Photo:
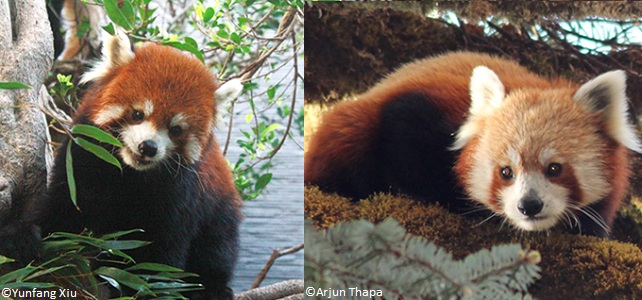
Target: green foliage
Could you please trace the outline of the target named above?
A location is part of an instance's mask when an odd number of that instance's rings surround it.
[[[541,261],[539,252],[522,249],[519,245],[501,245],[472,254],[461,260],[454,260],[451,254],[425,239],[407,234],[405,230],[396,220],[389,218],[377,225],[364,220],[338,224],[326,230],[319,232],[307,220],[305,227],[306,250],[305,255],[305,281],[308,288],[312,287],[317,293],[317,299],[322,299],[322,292],[332,290],[345,290],[350,297],[350,288],[358,288],[372,290],[381,290],[385,299],[398,299],[401,295],[405,299],[463,299],[530,299],[527,288],[539,278],[540,268],[536,265]]]
[[[81,235],[66,233],[55,233],[44,239],[44,262],[39,264],[30,264],[24,268],[18,269],[0,276],[0,286],[14,289],[45,289],[56,290],[60,288],[68,289],[80,298],[91,298],[98,293],[101,285],[107,284],[121,291],[124,286],[135,291],[135,295],[123,299],[133,299],[143,297],[147,297],[171,299],[186,299],[179,293],[183,292],[202,289],[202,285],[184,282],[184,278],[198,276],[191,273],[186,273],[177,268],[157,263],[144,263],[136,264],[129,255],[125,254],[122,250],[129,250],[147,246],[149,242],[134,240],[119,239],[129,234],[138,232],[142,230],[131,230],[106,235],[99,237],[93,237],[90,232],[85,232]],[[102,266],[92,271],[92,264],[99,261],[103,264],[108,262],[111,266]],[[0,256],[0,265],[10,263],[11,259]],[[97,277],[102,278],[105,282],[98,281]]]
[[[67,108],[75,108],[79,103],[78,99],[76,96],[76,87],[72,81],[72,75],[57,74],[56,76],[57,81],[53,87],[49,91],[56,103],[63,104]]]
[[[19,82],[0,82],[0,90],[3,89],[30,89],[31,87],[23,83]]]

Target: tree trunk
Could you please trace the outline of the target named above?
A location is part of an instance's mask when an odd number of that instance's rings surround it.
[[[0,82],[17,81],[29,85],[32,89],[0,90],[0,225],[15,217],[23,208],[27,200],[32,199],[44,191],[46,187],[47,169],[46,157],[52,154],[48,150],[47,129],[45,116],[37,107],[44,97],[49,97],[43,82],[51,67],[53,56],[53,45],[52,34],[46,11],[46,2],[42,0],[0,0]]]

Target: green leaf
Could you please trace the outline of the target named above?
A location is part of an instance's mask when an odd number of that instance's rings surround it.
[[[66,232],[55,232],[44,238],[44,240],[57,239],[57,238],[66,239],[79,242],[88,242],[94,244],[96,244],[102,241],[100,238],[77,234]]]
[[[0,89],[7,89],[11,90],[18,89],[31,89],[31,87],[30,86],[20,82],[0,82]]]
[[[240,36],[239,37],[238,33],[234,32],[230,35],[230,39],[236,44],[240,44],[241,43]]]
[[[193,54],[200,60],[204,63],[204,57],[202,52],[196,47],[188,44],[175,41],[166,41],[162,44],[171,46],[181,50],[187,51]]]
[[[255,185],[255,190],[259,191],[266,187],[267,185],[272,179],[273,174],[271,173],[267,173],[262,175],[258,178],[258,179]]]
[[[149,288],[149,284],[136,275],[126,271],[112,267],[100,267],[94,271],[94,273],[103,277],[111,278],[121,284],[131,288],[144,294],[154,294]]]
[[[147,278],[159,280],[170,281],[172,280],[185,278],[190,277],[199,277],[199,275],[194,273],[180,272],[160,272],[156,275],[142,274],[140,276],[148,281]]]
[[[267,89],[267,94],[269,99],[274,99],[277,87],[278,86],[272,86]]]
[[[134,12],[134,8],[130,0],[104,0],[104,6],[108,16],[114,23],[126,30],[131,30],[134,28],[136,16]]]
[[[68,142],[66,149],[66,172],[68,184],[70,195],[72,202],[78,211],[81,211],[77,203],[76,188],[75,179],[73,173],[73,161],[71,153],[71,142]]]
[[[249,19],[245,17],[238,17],[237,20],[238,26],[242,27],[248,23]]]
[[[73,241],[69,240],[63,240],[59,241],[47,241],[43,242],[43,249],[45,253],[56,252],[60,252],[78,249],[81,248],[78,242]]]
[[[92,237],[63,232],[55,232],[50,235],[50,238],[66,238],[84,244],[92,246],[98,249],[104,250],[104,251],[122,258],[128,261],[134,261],[132,257],[123,252],[118,249],[114,248],[110,248],[109,246],[113,246],[113,244],[110,244],[109,241],[104,241],[103,239]]]
[[[57,74],[57,78],[58,82],[63,83],[66,85],[69,85],[72,77],[72,75]]]
[[[31,274],[37,270],[37,268],[30,265],[26,266],[26,267],[12,271],[1,276],[0,277],[0,284],[3,284],[15,281],[15,282],[19,282],[23,281],[23,279]]]
[[[61,266],[48,268],[34,273],[24,278],[24,281],[28,281],[28,280],[32,279],[45,275],[49,274],[68,267],[72,267],[74,265],[69,264]]]
[[[209,22],[211,20],[215,13],[213,8],[212,7],[208,7],[203,14],[203,21],[205,22]]]
[[[118,168],[122,171],[122,167],[119,161],[108,151],[102,147],[92,143],[82,138],[77,138],[73,141],[82,148],[108,163],[112,164]]]
[[[261,135],[264,136],[273,131],[277,129],[282,125],[279,124],[272,124],[263,130]]]
[[[220,29],[217,33],[217,34],[220,38],[227,39],[229,38],[229,34],[226,29]]]
[[[180,292],[198,290],[203,290],[204,288],[202,284],[194,283],[169,282],[154,282],[150,283],[150,287],[156,291],[163,290],[171,290],[176,292]],[[167,291],[162,291],[165,292]]]
[[[100,242],[101,247],[108,248],[114,250],[127,250],[139,248],[150,244],[151,242],[146,241],[134,240],[111,240],[107,241]]]
[[[0,265],[7,263],[14,262],[15,260],[11,258],[0,255]]]
[[[71,129],[71,133],[78,134],[87,136],[97,140],[101,142],[107,143],[119,147],[123,146],[121,142],[113,136],[107,132],[97,127],[89,125],[79,124],[75,124]]]
[[[121,231],[117,232],[103,235],[103,236],[99,237],[104,240],[108,240],[117,238],[133,233],[141,233],[145,231],[141,229],[131,229],[133,230]]]
[[[189,37],[185,37],[184,40],[185,40],[185,44],[191,46],[195,48],[198,48],[198,44],[197,43],[193,38]]]
[[[111,35],[114,36],[115,34],[115,29],[113,23],[110,22],[109,24],[105,26],[101,26],[103,29]]]
[[[140,263],[131,267],[124,269],[128,271],[141,270],[156,271],[163,272],[183,272],[183,270],[182,269],[166,265],[157,263]]]

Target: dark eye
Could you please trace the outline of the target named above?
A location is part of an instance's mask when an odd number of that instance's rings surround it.
[[[552,163],[548,165],[546,169],[546,176],[549,177],[555,177],[560,175],[562,171],[562,165],[558,163]]]
[[[143,120],[145,116],[143,112],[137,110],[134,110],[133,114],[132,112],[132,118],[133,120],[138,122],[143,121]]]
[[[169,128],[169,132],[172,136],[177,137],[181,135],[183,131],[183,129],[179,126],[173,126]]]
[[[513,171],[510,166],[506,166],[500,169],[500,174],[503,179],[508,180],[512,179],[514,175],[513,172]]]

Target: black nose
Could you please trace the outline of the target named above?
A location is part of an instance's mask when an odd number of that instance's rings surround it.
[[[138,145],[138,148],[140,155],[148,157],[153,157],[156,155],[157,151],[158,150],[157,145],[154,141],[150,140],[146,140],[144,141]]]
[[[541,199],[534,193],[530,193],[523,198],[519,201],[517,209],[524,215],[530,217],[537,215],[541,211],[543,207],[543,203]]]

